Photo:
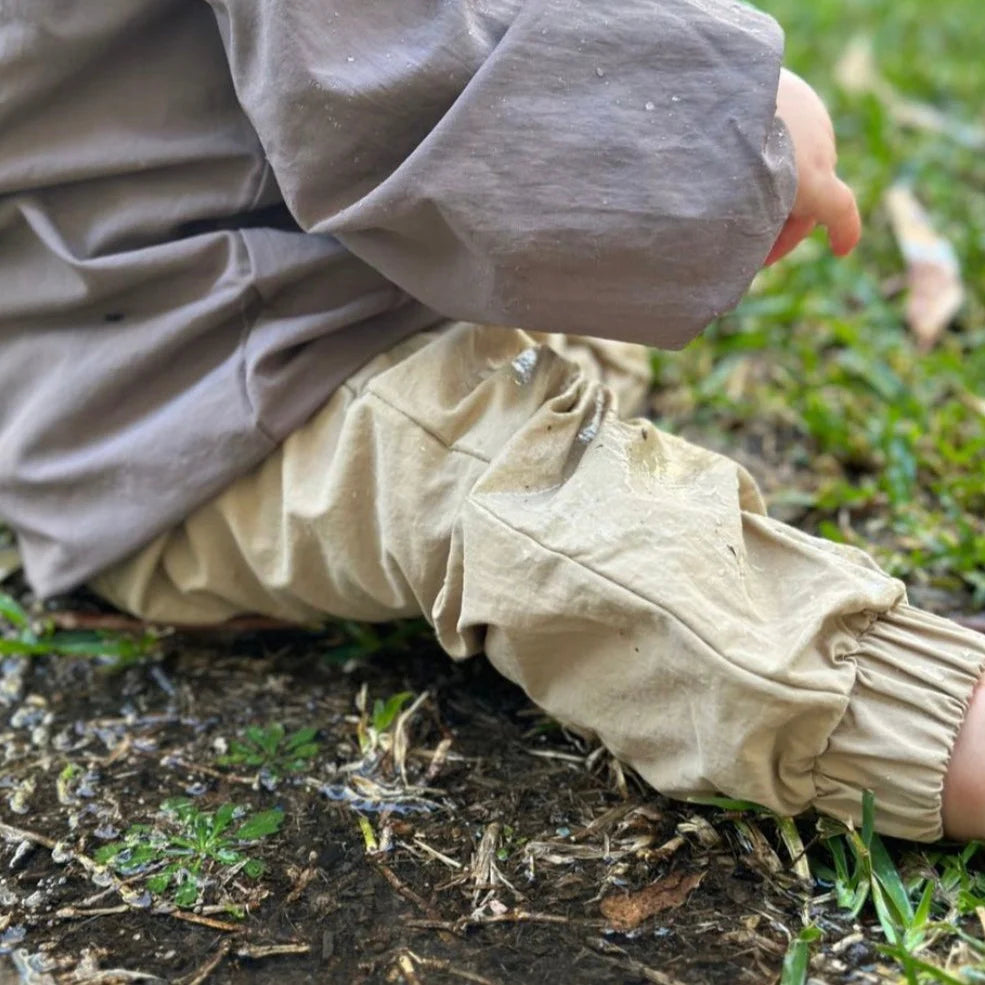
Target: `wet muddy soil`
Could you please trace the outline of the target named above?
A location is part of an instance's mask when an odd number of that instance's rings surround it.
[[[760,983],[777,981],[784,954],[806,915],[828,927],[831,944],[814,962],[820,982],[873,982],[895,978],[881,965],[868,931],[810,902],[822,889],[802,883],[769,820],[666,801],[645,788],[599,748],[548,721],[480,658],[454,665],[422,634],[408,644],[343,664],[337,635],[266,634],[222,639],[167,637],[158,656],[116,672],[68,658],[7,659],[0,689],[0,834],[0,982],[16,982],[347,983],[530,985],[537,983]],[[273,818],[277,828],[251,840],[244,825]],[[229,825],[212,838],[220,815]]]

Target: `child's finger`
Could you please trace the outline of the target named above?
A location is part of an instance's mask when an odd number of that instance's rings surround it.
[[[832,252],[837,256],[844,256],[851,252],[860,240],[862,227],[861,220],[854,194],[844,182],[836,179],[831,193],[826,199],[825,215],[818,220],[827,228],[829,241]]]
[[[791,216],[785,224],[765,261],[763,266],[770,266],[788,254],[811,232],[815,225],[814,220],[806,217],[795,217]]]

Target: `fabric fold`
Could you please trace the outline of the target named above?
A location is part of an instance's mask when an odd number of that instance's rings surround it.
[[[774,115],[783,36],[775,21],[747,6],[716,0],[617,0],[604,4],[549,0],[459,0],[438,4],[431,0],[369,0],[337,7],[314,0],[293,2],[213,0],[240,100],[258,133],[290,209],[304,229],[331,234],[414,297],[447,317],[673,347],[682,345],[743,295],[788,215],[796,188],[788,134]]]

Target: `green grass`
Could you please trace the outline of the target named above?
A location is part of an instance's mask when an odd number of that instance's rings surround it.
[[[112,669],[120,669],[151,654],[157,646],[157,638],[151,632],[135,636],[116,633],[57,630],[43,618],[35,619],[10,595],[0,591],[0,656],[29,657],[48,655],[84,657],[107,663]]]
[[[778,445],[760,457],[788,469],[770,485],[772,504],[829,537],[866,546],[893,572],[911,583],[963,590],[974,605],[985,602],[985,252],[985,154],[946,136],[901,126],[874,96],[842,93],[835,82],[835,67],[852,38],[870,39],[879,71],[903,97],[933,105],[957,125],[984,126],[985,64],[981,57],[985,10],[976,0],[812,0],[766,0],[758,5],[778,18],[788,33],[787,63],[817,87],[830,106],[839,137],[841,173],[856,190],[867,231],[854,256],[839,262],[827,254],[819,234],[782,264],[762,274],[745,302],[681,354],[655,354],[663,425],[728,451],[729,445],[750,447],[749,435],[779,435]],[[832,910],[877,922],[884,956],[894,961],[907,985],[985,982],[985,945],[981,936],[985,889],[978,845],[924,849],[883,841],[871,831],[872,805],[866,804],[866,822],[858,832],[825,821],[810,855],[811,871],[826,894],[815,898],[802,933],[790,943],[781,982],[800,985],[808,979],[811,953],[827,943],[814,919]],[[904,324],[904,297],[885,288],[904,268],[882,204],[886,190],[899,180],[908,181],[960,258],[969,299],[955,326],[931,353],[919,353]]]
[[[953,851],[936,850],[917,852],[900,848],[897,859],[873,829],[874,808],[870,795],[864,805],[862,830],[845,830],[841,825],[825,820],[820,823],[822,854],[811,860],[814,879],[830,888],[835,904],[854,918],[868,909],[876,915],[885,943],[878,950],[898,963],[907,985],[931,983],[954,985],[985,981],[985,950],[978,913],[985,907],[985,875],[972,865],[983,846],[976,841]],[[799,942],[794,942],[787,958],[791,961],[822,936],[809,924]],[[956,944],[963,944],[965,957],[945,969],[940,958]]]
[[[758,804],[721,797],[701,798],[697,801],[720,809],[739,833],[750,829],[746,818],[771,819],[790,859],[790,869],[813,885],[810,897],[805,899],[803,929],[789,941],[779,985],[804,985],[809,980],[812,952],[819,947],[838,944],[840,926],[831,916],[860,920],[867,929],[866,937],[880,939],[878,952],[897,963],[905,985],[966,985],[985,981],[985,940],[981,937],[985,916],[985,876],[979,856],[985,845],[975,841],[959,847],[927,847],[895,843],[891,849],[875,831],[875,802],[870,792],[863,798],[862,825],[856,830],[824,816],[817,820],[817,834],[806,846],[792,819],[775,816]]]
[[[783,436],[782,459],[803,472],[802,482],[773,493],[786,507],[795,502],[804,511],[798,519],[829,537],[870,547],[888,570],[911,581],[968,590],[975,604],[985,601],[985,401],[985,155],[944,136],[901,127],[875,97],[845,94],[836,86],[834,68],[849,42],[858,35],[871,39],[880,72],[907,98],[930,103],[960,124],[981,124],[985,74],[979,47],[985,28],[984,8],[971,0],[947,0],[934,4],[880,0],[818,0],[809,4],[785,0],[762,3],[788,30],[788,64],[814,84],[829,102],[839,135],[842,174],[856,190],[867,229],[863,243],[852,257],[838,262],[827,254],[820,234],[780,265],[762,274],[747,301],[682,353],[654,355],[661,391],[661,424],[725,448],[749,422]],[[888,296],[884,286],[904,269],[882,205],[886,189],[900,179],[909,181],[961,258],[969,299],[957,325],[931,354],[918,353],[904,326],[902,295]]]

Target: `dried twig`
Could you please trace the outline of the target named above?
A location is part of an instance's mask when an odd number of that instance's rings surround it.
[[[55,840],[41,834],[0,822],[0,836],[12,841],[28,841],[51,850],[55,848],[57,844]]]
[[[594,819],[585,827],[573,832],[570,837],[571,842],[579,842],[607,830],[622,820],[624,816],[634,809],[634,804],[621,803],[603,813]]]
[[[555,750],[546,750],[525,748],[523,751],[530,755],[538,758],[561,761],[576,764],[582,766],[585,764],[585,756],[568,753]]]
[[[388,866],[381,862],[374,861],[374,866],[395,890],[400,895],[416,906],[430,919],[441,921],[441,914],[417,893],[403,882]]]
[[[191,975],[177,980],[175,985],[201,985],[223,961],[229,953],[233,945],[232,938],[223,939],[214,953]]]
[[[88,919],[98,917],[116,915],[127,912],[131,907],[124,905],[119,906],[98,908],[87,908],[67,907],[61,908],[54,913],[54,919]]]
[[[257,779],[256,775],[249,776],[239,775],[215,769],[206,765],[195,763],[175,756],[169,761],[174,765],[191,773],[197,773],[227,782],[254,787]]]
[[[500,985],[496,981],[462,968],[457,967],[447,960],[420,956],[411,951],[407,950],[398,955],[395,962],[396,967],[401,975],[409,982],[419,982],[415,972],[415,966],[443,973],[477,985]]]
[[[479,897],[483,891],[493,888],[501,882],[499,873],[495,863],[495,854],[498,848],[501,826],[498,822],[491,822],[485,829],[471,861],[469,874],[473,885],[473,905],[477,904]]]
[[[401,896],[419,908],[429,920],[439,923],[444,922],[440,912],[406,884],[387,866],[383,862],[376,861],[372,863],[396,891]],[[453,933],[445,930],[439,930],[439,936],[444,943],[452,943],[454,939]]]
[[[277,956],[308,954],[311,949],[309,944],[294,942],[281,944],[261,945],[243,944],[237,947],[234,953],[237,957],[255,960]]]
[[[156,912],[163,913],[175,919],[207,927],[229,933],[241,933],[244,928],[240,925],[234,924],[191,912],[176,910],[161,910]]]
[[[295,884],[285,899],[285,903],[290,904],[296,902],[311,882],[317,877],[319,870],[312,865],[301,870],[296,879]]]
[[[119,985],[124,982],[141,982],[164,983],[165,979],[150,973],[118,968],[96,970],[90,973],[81,973],[77,971],[72,974],[71,980],[74,985]]]
[[[430,697],[430,692],[424,691],[414,699],[411,705],[399,714],[394,725],[392,735],[391,752],[394,765],[405,787],[409,785],[406,768],[406,758],[410,747],[409,730],[410,723],[422,706]]]
[[[452,737],[446,736],[439,743],[433,753],[432,759],[425,776],[425,783],[430,784],[435,780],[448,757],[453,741]]]
[[[414,838],[413,843],[414,845],[451,868],[461,870],[463,867],[462,863],[439,851],[426,843],[420,836]]]
[[[405,925],[422,929],[447,930],[460,935],[468,927],[504,924],[534,923],[562,925],[573,925],[596,929],[603,929],[607,925],[603,920],[580,918],[572,918],[555,914],[538,913],[522,910],[512,910],[499,914],[471,914],[454,921],[444,921],[409,919],[405,921]]]

